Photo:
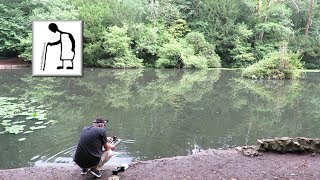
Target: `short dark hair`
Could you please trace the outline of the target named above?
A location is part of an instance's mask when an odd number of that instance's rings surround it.
[[[108,122],[109,121],[103,118],[99,117],[97,119],[96,117],[93,121],[93,123],[104,123],[104,124]]]

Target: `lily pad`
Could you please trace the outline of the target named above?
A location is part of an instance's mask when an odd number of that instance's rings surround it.
[[[22,138],[18,139],[18,141],[23,141],[27,139],[25,138]]]
[[[12,126],[7,126],[5,127],[5,131],[11,134],[18,134],[23,132],[24,128],[26,125],[14,125]]]
[[[30,116],[35,117],[39,116],[38,115],[37,113],[34,113]]]
[[[31,116],[33,114],[29,113],[31,112],[25,111],[19,114],[20,115]],[[23,108],[22,110],[24,110]]]
[[[44,105],[40,105],[40,106],[37,107],[39,108],[44,108],[45,106]]]
[[[59,121],[54,120],[50,120],[45,123],[43,124],[54,124],[58,122]]]
[[[32,126],[28,129],[33,130],[34,130],[46,128],[47,127],[43,125],[41,126]]]
[[[23,134],[26,134],[34,132],[35,131],[27,131],[23,132]]]
[[[18,121],[11,123],[14,124],[21,124],[27,122],[23,120],[22,121]]]
[[[37,118],[38,120],[42,121],[48,119],[45,117],[41,117]]]
[[[4,119],[9,118],[13,118],[15,116],[10,114],[8,115],[3,116],[3,118],[6,118]]]
[[[0,126],[2,125],[4,129],[0,134],[7,133],[16,134],[23,133],[25,134],[34,132],[32,131],[38,129],[47,128],[44,124],[45,120],[47,120],[47,116],[48,110],[46,109],[50,106],[44,105],[40,105],[36,99],[24,98],[2,97],[0,97]],[[26,124],[28,124],[28,120],[36,121],[34,126],[27,128],[26,127]],[[51,124],[55,123],[55,121],[49,121],[45,124]],[[24,116],[24,119],[21,119],[20,116]],[[27,130],[24,131],[25,127]]]
[[[10,126],[11,125],[10,121],[2,121],[0,124],[6,127],[6,126]]]

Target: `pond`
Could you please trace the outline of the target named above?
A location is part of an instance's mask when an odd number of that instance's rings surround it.
[[[124,140],[119,146],[114,156],[109,163],[120,163],[192,154],[208,148],[228,148],[240,145],[249,145],[256,144],[256,139],[284,136],[291,136],[319,137],[320,119],[320,80],[319,73],[306,73],[303,80],[252,80],[240,78],[240,71],[212,70],[186,70],[164,69],[159,70],[149,69],[122,70],[98,69],[84,69],[84,76],[80,78],[43,77],[31,77],[31,69],[5,70],[0,70],[0,106],[0,169],[30,166],[63,165],[73,165],[72,156],[82,128],[91,124],[93,117],[100,116],[109,119],[107,130],[108,135],[116,135]]]

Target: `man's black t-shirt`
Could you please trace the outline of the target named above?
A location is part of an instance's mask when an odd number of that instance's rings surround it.
[[[107,143],[107,139],[106,130],[103,128],[96,127],[90,126],[92,127],[84,127],[81,133],[80,139],[75,153],[74,160],[81,168],[89,168],[95,166],[99,163],[102,153],[102,148],[103,144]]]

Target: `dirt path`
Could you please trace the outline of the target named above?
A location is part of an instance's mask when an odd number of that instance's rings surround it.
[[[17,69],[26,67],[30,67],[31,65],[31,63],[26,62],[19,58],[11,58],[7,59],[0,59],[0,69]]]
[[[320,153],[313,156],[309,154],[297,155],[299,154],[281,154],[265,153],[261,156],[255,157],[247,157],[242,155],[233,149],[228,150],[207,150],[191,156],[185,156],[138,162],[130,165],[129,169],[124,172],[119,174],[120,179],[139,179],[156,180],[161,179],[165,180],[176,179],[197,179],[201,180],[205,179],[214,180],[224,179],[229,180],[265,179],[312,180],[320,179]],[[80,169],[75,166],[70,167],[36,167],[5,170],[0,170],[0,179],[27,179],[36,180],[40,179],[51,180],[62,179],[79,180],[94,179],[92,175],[90,174],[84,176],[80,175]],[[106,170],[100,179],[108,179],[112,174],[110,170]]]

